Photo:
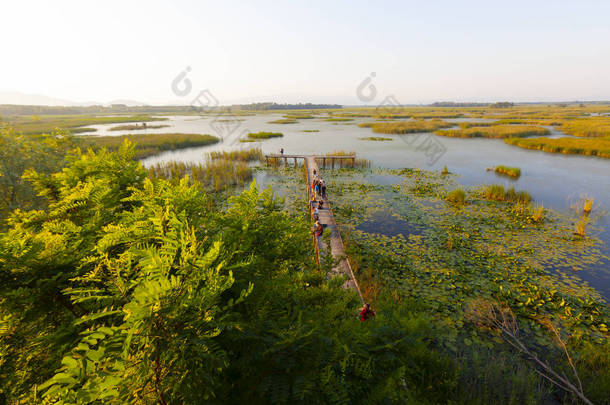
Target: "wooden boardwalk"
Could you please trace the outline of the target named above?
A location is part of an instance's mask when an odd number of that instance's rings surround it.
[[[326,225],[325,233],[330,231],[330,250],[333,260],[332,274],[339,276],[346,276],[346,281],[343,287],[347,289],[351,289],[356,291],[364,305],[364,300],[348,260],[345,254],[343,242],[333,215],[332,208],[327,197],[321,199],[324,201],[324,209],[319,210],[319,217],[320,223]],[[321,175],[316,159],[320,159],[323,157],[311,156],[302,156],[305,161],[305,166],[307,173],[307,182],[310,212],[313,213],[314,207],[312,203],[311,198],[313,191],[311,186],[314,178],[313,172],[315,171],[320,177]],[[325,256],[329,248],[322,240],[316,251],[318,261]]]

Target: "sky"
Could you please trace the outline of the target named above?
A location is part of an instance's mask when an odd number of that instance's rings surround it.
[[[543,101],[610,100],[610,1],[356,1],[229,1],[175,0],[120,1],[22,0],[2,4],[0,82],[0,91],[42,95],[79,102],[129,99],[151,104],[191,104],[204,89],[221,104],[267,101],[374,105],[389,96],[404,104],[444,101]]]

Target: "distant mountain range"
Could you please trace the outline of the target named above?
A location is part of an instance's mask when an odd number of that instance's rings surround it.
[[[77,102],[35,94],[28,94],[17,92],[0,92],[0,104],[27,105],[56,106],[81,106],[102,105],[106,106],[114,104],[122,104],[128,106],[146,106],[148,104],[133,100],[123,99],[112,100],[108,102],[91,101],[83,102]]]

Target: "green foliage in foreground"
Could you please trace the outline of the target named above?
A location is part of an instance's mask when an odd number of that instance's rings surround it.
[[[173,133],[166,134],[135,134],[116,136],[94,136],[81,139],[95,147],[100,148],[106,148],[110,150],[116,150],[127,140],[136,143],[136,151],[135,158],[140,159],[157,154],[164,151],[181,149],[190,147],[210,145],[219,142],[219,138],[209,135]]]
[[[505,140],[506,143],[528,149],[533,149],[553,153],[576,154],[595,156],[605,158],[610,158],[610,137],[588,138],[578,138],[565,137],[561,138],[531,138],[527,139],[511,138]]]
[[[453,398],[456,366],[435,348],[435,339],[444,333],[412,307],[387,303],[376,320],[363,325],[356,317],[357,297],[341,288],[342,280],[330,279],[317,270],[313,261],[308,216],[289,214],[269,190],[259,194],[256,185],[229,200],[228,208],[217,207],[199,185],[186,179],[176,182],[147,179],[145,169],[134,159],[135,149],[127,143],[116,152],[75,152],[65,170],[49,175],[33,172],[27,175],[48,202],[48,210],[14,212],[8,232],[0,234],[0,398],[8,403],[115,404],[187,403],[198,404],[250,403],[255,404],[346,404],[446,402]]]
[[[22,178],[26,170],[34,168],[42,172],[51,173],[60,170],[65,163],[64,157],[68,150],[74,148],[73,138],[64,133],[56,132],[50,135],[31,136],[18,134],[11,130],[0,130],[0,230],[4,225],[4,223],[10,212],[18,208],[25,209],[37,209],[44,206],[44,200],[39,197],[29,182]]]
[[[463,138],[481,137],[492,138],[499,138],[522,137],[537,135],[546,135],[551,134],[549,130],[545,128],[525,125],[494,125],[490,126],[485,126],[473,127],[450,130],[439,130],[434,133],[443,136]]]

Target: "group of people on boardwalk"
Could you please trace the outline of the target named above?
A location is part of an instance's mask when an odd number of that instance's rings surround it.
[[[313,171],[312,189],[312,193],[315,199],[324,198],[326,198],[326,184],[323,178],[317,173],[315,169]]]
[[[320,239],[324,231],[325,225],[320,222],[320,210],[325,209],[324,202],[323,198],[326,198],[326,186],[325,182],[314,168],[313,173],[313,177],[311,186],[312,188],[312,198],[311,202],[313,209],[314,229],[314,233],[317,239],[318,245],[320,245]]]
[[[314,168],[313,173],[313,177],[311,185],[312,189],[311,196],[311,202],[313,210],[314,227],[313,232],[316,238],[316,241],[320,255],[322,244],[321,239],[326,225],[321,223],[320,218],[320,210],[326,209],[324,201],[327,198],[326,193],[326,184],[324,180]],[[365,322],[375,317],[375,312],[367,302],[360,310],[359,317],[361,322]]]

